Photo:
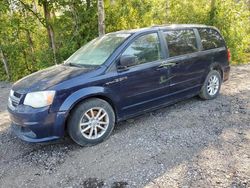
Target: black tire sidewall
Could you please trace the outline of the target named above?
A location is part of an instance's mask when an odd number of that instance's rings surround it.
[[[203,86],[202,89],[201,94],[202,92],[202,98],[210,100],[210,99],[214,99],[215,98],[219,95],[222,82],[221,76],[219,72],[215,70],[213,70],[208,73],[210,74],[208,74]],[[212,76],[215,75],[219,80],[219,87],[215,95],[211,95],[208,93],[208,89],[207,88],[210,77]]]
[[[115,123],[115,115],[113,109],[109,103],[101,99],[96,98],[92,98],[85,101],[76,106],[74,110],[71,112],[68,123],[68,132],[71,138],[78,144],[82,146],[90,146],[95,145],[103,141],[110,136],[114,127]],[[83,114],[88,110],[94,107],[99,107],[103,108],[107,112],[109,119],[109,123],[108,127],[106,131],[100,138],[94,139],[88,139],[84,137],[80,131],[79,123],[81,119]]]

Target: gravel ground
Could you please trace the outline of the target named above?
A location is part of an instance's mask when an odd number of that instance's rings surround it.
[[[221,94],[217,99],[209,101],[203,101],[196,97],[119,124],[110,138],[105,142],[93,147],[86,147],[82,148],[76,145],[68,138],[45,144],[31,144],[21,141],[10,132],[8,115],[5,109],[10,85],[6,83],[0,83],[0,187],[101,187],[192,187],[250,187],[250,64],[232,68],[230,80],[223,85]]]

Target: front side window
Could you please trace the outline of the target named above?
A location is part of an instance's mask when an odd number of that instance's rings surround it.
[[[129,56],[134,56],[136,57],[136,61],[135,65],[143,64],[144,63],[156,61],[161,59],[161,53],[159,39],[157,33],[151,33],[153,34],[148,34],[140,37],[135,40],[125,51],[123,54],[124,56],[128,55]]]
[[[205,29],[198,29],[201,39],[201,42],[204,50],[206,50],[222,47],[224,46],[224,41],[223,39],[217,31],[213,29],[203,28]]]
[[[165,38],[167,42],[169,53],[169,57],[184,55],[190,53],[197,52],[198,50],[195,34],[193,30],[191,29],[187,29],[183,30],[177,30],[164,32]]]
[[[131,34],[121,33],[111,33],[95,39],[91,41],[82,47],[66,60],[65,64],[70,64],[82,66],[98,66],[103,64],[119,45],[121,45],[130,35]]]

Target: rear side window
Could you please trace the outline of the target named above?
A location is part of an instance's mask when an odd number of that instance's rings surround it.
[[[191,29],[187,29],[183,30],[177,30],[164,32],[165,37],[168,45],[169,55],[170,57],[187,54],[190,53],[197,52],[198,50],[195,34],[193,30]]]
[[[203,28],[205,29],[198,29],[201,39],[201,42],[204,50],[207,50],[221,47],[225,46],[224,41],[223,39],[217,31],[213,29]]]
[[[142,36],[138,38],[127,48],[123,54],[124,55],[135,56],[136,58],[136,64],[142,64],[144,63],[156,61],[161,59],[161,53],[159,40],[158,35],[157,33],[153,33],[151,34],[147,34]]]

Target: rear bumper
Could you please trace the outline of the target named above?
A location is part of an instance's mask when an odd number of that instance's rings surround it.
[[[230,70],[230,66],[226,66],[225,68],[224,66],[223,73],[223,82],[227,81],[229,78]]]
[[[43,142],[53,140],[60,138],[64,136],[64,125],[66,117],[66,112],[60,112],[52,113],[49,111],[49,107],[47,107],[36,109],[26,106],[20,105],[17,109],[13,110],[12,111],[9,107],[8,109],[11,122],[11,127],[13,132],[21,139],[28,142]]]

